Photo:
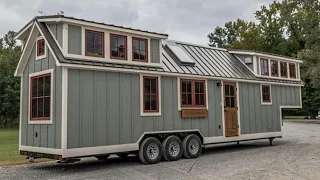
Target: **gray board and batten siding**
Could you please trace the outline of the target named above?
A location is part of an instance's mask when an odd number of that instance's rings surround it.
[[[61,108],[62,100],[61,102],[62,90],[62,76],[61,67],[57,67],[53,56],[48,48],[46,49],[47,53],[47,57],[43,59],[36,60],[36,46],[34,42],[34,46],[27,63],[23,73],[22,111],[21,122],[21,145],[25,146],[29,146],[49,148],[60,149],[61,147]],[[54,68],[53,75],[53,94],[52,113],[52,124],[28,124],[29,112],[29,74],[46,70]]]
[[[63,47],[63,24],[61,23],[50,23],[46,25],[49,27],[49,28],[54,37],[57,41],[62,49]]]
[[[281,132],[280,111],[280,106],[301,106],[300,93],[300,87],[290,86],[271,85],[272,105],[261,105],[261,95],[260,84],[252,83],[239,83],[239,98],[240,116],[241,134],[267,133],[268,132]]]
[[[132,143],[136,143],[144,132],[174,130],[178,130],[199,129],[204,136],[223,136],[223,127],[221,111],[221,87],[215,86],[218,81],[212,80],[208,80],[208,92],[213,92],[208,94],[209,106],[209,118],[181,119],[181,113],[178,109],[178,100],[177,77],[161,76],[161,116],[142,117],[140,113],[140,75],[138,74],[82,70],[68,69],[68,102],[73,102],[68,104],[68,126],[67,135],[68,149],[73,148],[89,147],[111,145]]]
[[[81,26],[71,25],[69,23],[68,28],[68,53],[72,54],[81,55],[82,53],[82,30]],[[153,63],[160,63],[160,40],[158,39],[152,39],[151,37],[150,42],[150,61]],[[105,44],[107,43],[109,42],[105,42]],[[128,49],[129,51],[131,50],[129,49]]]
[[[140,114],[140,78],[139,74],[124,73],[69,69],[68,72],[68,103],[68,112],[67,149],[100,146],[132,143],[136,143],[144,132],[178,130],[199,129],[204,137],[212,137],[223,136],[223,130],[221,86],[216,86],[219,81],[213,80],[208,80],[208,112],[209,114],[207,118],[197,118],[181,119],[181,113],[178,109],[178,100],[177,77],[161,76],[161,116],[143,117]],[[272,105],[261,105],[260,84],[246,83],[239,83],[239,92],[240,122],[242,134],[249,134],[269,132],[277,132],[281,131],[280,115],[280,105],[285,105],[300,106],[299,87],[272,86]]]

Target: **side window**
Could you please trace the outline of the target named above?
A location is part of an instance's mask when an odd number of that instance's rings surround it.
[[[268,59],[264,59],[262,58],[260,59],[261,71],[261,75],[268,76],[269,76],[269,66]]]
[[[296,76],[296,64],[294,63],[289,63],[289,72],[290,78],[294,79],[298,78]]]
[[[51,73],[47,74],[36,76],[30,78],[30,120],[33,121],[49,120],[50,119],[51,107]]]
[[[86,51],[85,54],[86,56],[101,57],[103,58],[104,56],[104,33],[102,32],[95,31],[89,30],[85,30],[85,51]]]
[[[147,39],[133,38],[132,37],[133,46],[133,50],[132,55],[133,53],[133,61],[148,62],[148,41]]]
[[[278,77],[279,77],[279,62],[274,60],[272,60],[270,61],[271,65],[271,76]]]
[[[183,79],[182,78],[180,83],[181,95],[181,107],[206,107],[206,92],[205,81],[203,80]]]
[[[42,37],[38,37],[40,38],[37,38],[36,43],[36,60],[42,59],[46,57],[46,46],[45,41]]]
[[[144,76],[143,79],[143,111],[146,112],[159,112],[159,92],[158,77],[154,77]]]
[[[288,76],[287,66],[287,62],[280,62],[280,69],[281,77],[287,78]]]
[[[117,59],[126,60],[127,58],[127,37],[125,36],[113,34],[110,34],[110,48],[111,55],[110,55],[112,59]]]
[[[271,85],[261,85],[261,96],[262,104],[270,104],[272,103],[271,90]]]

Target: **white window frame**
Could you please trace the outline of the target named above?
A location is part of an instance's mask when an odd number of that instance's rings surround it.
[[[178,111],[181,111],[183,109],[204,109],[208,110],[208,83],[207,79],[200,78],[186,77],[177,77],[177,81],[178,99],[177,97],[178,101]],[[185,79],[200,80],[205,81],[205,93],[206,97],[205,95],[206,101],[206,107],[182,107],[181,104],[181,79]]]
[[[35,52],[36,60],[38,60],[43,59],[47,57],[47,48],[46,41],[43,36],[39,36],[36,40],[36,47],[35,51],[37,52]],[[37,55],[38,53],[37,54],[38,50],[38,41],[40,40],[44,40],[45,44],[44,50],[45,49],[44,55],[39,56]]]
[[[160,75],[144,74],[140,74],[140,110],[141,116],[161,116],[162,109],[161,94],[161,77]],[[143,81],[143,77],[146,77],[144,76],[153,77],[157,77],[158,79],[158,101],[159,111],[157,112],[144,112],[144,94],[143,90],[144,86]]]
[[[47,70],[46,70],[29,74],[29,82],[28,87],[29,85],[28,98],[28,124],[52,124],[53,122],[53,118],[52,120],[53,114],[53,98],[54,100],[53,91],[53,87],[54,82],[53,79],[54,73],[54,69],[49,69]],[[51,85],[50,96],[50,116],[49,120],[31,120],[31,113],[30,115],[31,109],[30,110],[31,93],[30,95],[31,89],[32,87],[30,86],[31,82],[31,78],[37,76],[43,75],[46,74],[50,74],[51,78]]]
[[[269,84],[260,84],[260,90],[261,104],[264,105],[272,105],[272,86]],[[263,99],[263,91],[262,87],[264,86],[269,86],[270,92],[270,102],[264,102]]]

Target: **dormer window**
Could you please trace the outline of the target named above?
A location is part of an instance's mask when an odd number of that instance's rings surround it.
[[[40,36],[40,37],[37,38],[36,43],[36,60],[42,59],[46,57],[46,47],[44,38]]]
[[[271,65],[271,75],[275,77],[278,77],[279,75],[279,68],[278,61],[272,60],[270,61]]]
[[[287,66],[287,62],[280,62],[280,69],[281,77],[286,78],[288,77]]]
[[[289,63],[289,70],[290,78],[295,79],[296,79],[296,67],[295,63]]]
[[[127,58],[127,37],[122,35],[110,34],[110,41],[111,55],[111,59],[117,59],[126,60]]]
[[[268,59],[262,59],[261,57],[260,61],[261,65],[260,63],[261,67],[261,75],[268,76],[269,76],[269,66]]]
[[[148,40],[146,39],[134,38],[132,39],[133,45],[133,61],[148,62]]]
[[[101,57],[103,58],[104,56],[104,33],[102,32],[94,31],[90,30],[86,30],[85,33],[86,42],[85,47],[86,51],[85,54],[86,56]]]

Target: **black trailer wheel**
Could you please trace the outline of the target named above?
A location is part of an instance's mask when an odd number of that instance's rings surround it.
[[[94,156],[99,160],[107,160],[108,159],[110,155],[100,155],[98,156]]]
[[[187,136],[183,139],[182,147],[183,145],[183,153],[184,157],[189,159],[191,158],[195,158],[199,157],[202,151],[202,145],[201,141],[199,137],[193,134],[191,134]]]
[[[164,159],[168,161],[175,161],[180,159],[183,153],[182,143],[180,139],[176,136],[173,135],[168,137],[162,142],[162,147],[163,155]]]
[[[147,164],[154,164],[160,162],[163,153],[162,152],[162,146],[159,140],[153,137],[148,137],[150,138],[146,138],[140,145],[139,152],[139,157],[142,163]]]

